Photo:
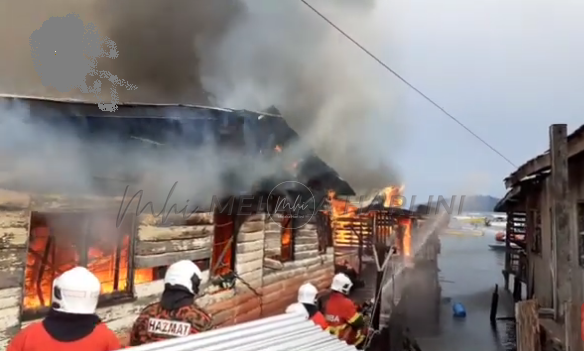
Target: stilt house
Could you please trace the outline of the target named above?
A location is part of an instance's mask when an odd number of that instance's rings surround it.
[[[292,171],[283,167],[250,184],[243,181],[247,168],[231,169],[216,175],[224,185],[218,197],[192,199],[197,206],[179,214],[168,208],[160,214],[135,209],[136,204],[120,216],[131,197],[127,183],[139,190],[141,185],[154,181],[139,169],[115,168],[124,162],[108,162],[109,168],[104,170],[100,152],[91,148],[92,143],[131,144],[134,151],[138,147],[145,157],[178,145],[195,149],[205,147],[210,135],[213,147],[238,152],[241,160],[251,157],[277,157],[273,151],[292,142],[296,135],[281,117],[243,111],[190,106],[126,104],[113,113],[100,111],[96,105],[78,102],[4,96],[0,98],[0,113],[4,122],[9,114],[19,113],[20,123],[37,125],[38,139],[43,139],[43,127],[48,134],[58,128],[75,135],[89,147],[78,150],[80,157],[86,161],[89,183],[79,189],[69,179],[63,184],[57,184],[43,173],[25,175],[21,172],[30,148],[21,140],[17,146],[27,150],[13,155],[0,141],[0,299],[0,348],[4,348],[14,334],[27,325],[42,318],[51,305],[51,283],[56,276],[75,265],[84,265],[100,279],[103,286],[97,313],[110,328],[124,339],[141,308],[159,299],[163,286],[162,278],[168,265],[183,259],[194,260],[204,272],[204,289],[196,302],[209,311],[218,326],[243,322],[283,312],[286,306],[294,301],[297,289],[303,282],[311,282],[322,289],[328,286],[334,272],[332,241],[327,240],[326,226],[318,226],[317,203],[330,188],[344,195],[354,195],[352,189],[329,167],[312,154],[297,162]],[[301,198],[303,202],[314,199],[314,205],[299,212],[279,211],[277,203],[284,197]],[[291,186],[280,186],[289,181]],[[48,148],[52,145],[34,146]]]

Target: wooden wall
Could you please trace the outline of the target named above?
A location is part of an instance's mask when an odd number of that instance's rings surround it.
[[[185,216],[180,215],[165,219],[161,216],[154,217],[150,215],[141,217],[135,244],[134,268],[145,268],[166,266],[183,259],[192,260],[208,259],[211,255],[211,243],[214,230],[212,213],[196,213],[189,215],[185,224]]]
[[[319,255],[316,223],[310,223],[295,231],[295,261],[287,262],[268,268],[264,259],[271,248],[276,249],[276,239],[279,247],[279,226],[263,213],[243,218],[237,237],[236,250],[236,272],[245,283],[238,279],[233,289],[219,291],[216,286],[209,286],[197,300],[197,304],[207,309],[213,316],[215,323],[220,326],[247,321],[284,312],[285,308],[295,300],[298,287],[305,282],[311,282],[321,289],[328,287],[334,273],[332,248],[325,254]],[[22,289],[31,211],[51,211],[81,209],[93,210],[89,202],[68,202],[65,206],[59,198],[41,201],[19,194],[0,190],[0,350],[4,349],[14,334],[34,321],[21,322]],[[135,269],[165,266],[182,259],[196,260],[210,258],[214,226],[211,212],[190,216],[186,222],[181,218],[170,218],[163,223],[162,219],[151,216],[140,216],[138,220],[134,262]],[[107,325],[119,335],[123,343],[127,342],[129,331],[138,313],[147,305],[158,300],[164,288],[162,280],[134,285],[134,301],[98,308],[97,313]],[[107,201],[96,208],[119,209],[119,201],[114,206]],[[205,270],[203,284],[207,283],[209,272]]]
[[[528,196],[534,196],[536,200],[534,207],[541,212],[542,244],[542,249],[540,254],[534,253],[528,250],[529,258],[529,268],[528,277],[533,285],[535,295],[541,307],[548,308],[553,308],[553,274],[552,270],[553,252],[551,206],[550,194],[551,188],[551,179],[548,177],[542,181],[542,187],[540,191],[528,194]],[[584,159],[572,158],[569,163],[569,190],[568,192],[572,206],[570,218],[571,224],[571,230],[577,231],[577,217],[576,204],[580,201],[584,201]],[[582,268],[582,273],[584,276],[584,268]]]
[[[547,178],[542,181],[542,186],[539,192],[533,192],[528,195],[535,197],[535,206],[527,209],[534,209],[540,211],[541,215],[541,226],[542,230],[541,237],[541,253],[536,253],[531,250],[531,247],[528,248],[528,279],[531,283],[526,284],[529,286],[533,285],[533,289],[534,293],[538,298],[542,307],[553,308],[553,295],[552,286],[553,282],[552,275],[552,234],[551,229],[552,225],[551,220],[551,204],[548,198],[549,194],[549,185],[550,179]]]
[[[30,197],[17,193],[0,190],[0,210],[2,214],[0,218],[0,349],[4,348],[12,337],[20,330],[20,319],[23,284],[29,226],[30,222]]]
[[[277,256],[281,254],[281,236],[282,232],[281,223],[279,216],[275,215],[266,216],[265,227],[265,234],[264,249],[266,257],[272,257]]]

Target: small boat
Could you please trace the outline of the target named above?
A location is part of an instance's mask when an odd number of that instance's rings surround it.
[[[494,251],[505,251],[506,249],[506,245],[502,243],[503,244],[499,244],[489,244],[489,248]],[[520,249],[521,247],[516,244],[512,243],[510,243],[510,249],[513,250]]]
[[[515,234],[517,235],[511,235],[511,242],[522,242],[525,240],[525,236],[520,234]],[[498,232],[495,236],[495,240],[498,242],[504,243],[505,242],[506,234],[503,232]]]
[[[489,248],[492,250],[497,251],[505,251],[506,247],[505,244],[489,244]]]

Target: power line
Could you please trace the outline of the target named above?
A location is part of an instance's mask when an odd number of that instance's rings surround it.
[[[509,159],[470,129],[451,114],[425,94],[408,81],[382,61],[335,24],[323,14],[311,5],[305,0],[299,0],[305,5],[350,41],[396,77],[413,90],[438,109],[444,114],[476,138],[511,165],[517,168],[517,166]]]

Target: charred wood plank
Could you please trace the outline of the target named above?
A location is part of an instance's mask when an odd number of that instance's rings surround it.
[[[197,250],[211,247],[211,241],[209,236],[203,238],[178,240],[156,241],[142,241],[136,243],[136,254],[145,256],[166,253],[189,251]]]
[[[5,289],[10,288],[21,287],[23,283],[24,273],[24,267],[18,267],[20,268],[15,268],[7,270],[0,270],[0,289]]]
[[[0,252],[0,289],[18,287],[22,286],[24,275],[24,270],[26,262],[26,249],[2,249]]]
[[[518,302],[515,306],[515,310],[517,325],[517,351],[541,351],[540,336],[540,325],[538,315],[538,304],[536,300],[528,300],[526,301]]]
[[[15,211],[27,209],[29,208],[31,200],[30,199],[30,195],[26,193],[18,192],[2,189],[0,189],[0,211]]]
[[[210,258],[211,254],[211,248],[203,248],[195,250],[161,254],[145,256],[137,255],[134,258],[134,264],[135,268],[151,268],[156,267],[167,266],[178,261],[183,260],[195,260],[206,259]]]
[[[188,212],[182,213],[161,213],[160,215],[144,214],[140,216],[139,223],[152,226],[180,226],[187,225],[191,226],[198,225],[210,225],[214,223],[214,216],[212,212],[198,213],[192,213]]]
[[[143,242],[154,241],[180,240],[183,239],[195,239],[209,237],[214,233],[214,226],[212,225],[177,226],[167,227],[145,226],[143,225],[138,228],[138,240]]]
[[[25,210],[23,211],[4,211],[0,212],[0,249],[19,248],[25,248],[27,243],[29,232],[29,212]]]

